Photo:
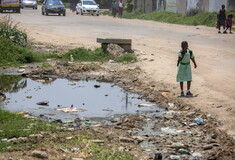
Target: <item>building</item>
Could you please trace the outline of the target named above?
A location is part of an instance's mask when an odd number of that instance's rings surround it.
[[[218,11],[221,7],[222,4],[225,4],[226,8],[226,10],[235,10],[235,0],[133,0],[134,2],[134,9],[141,8],[145,14],[146,13],[151,12],[157,10],[164,10],[181,13],[184,14],[191,9],[198,9],[202,12],[211,12]]]

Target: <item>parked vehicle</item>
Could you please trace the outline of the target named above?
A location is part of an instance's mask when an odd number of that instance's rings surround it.
[[[8,10],[12,10],[14,12],[20,13],[21,5],[21,0],[0,0],[0,13],[2,13],[4,11]]]
[[[64,17],[65,15],[66,17],[66,10],[64,5],[61,0],[45,0],[42,5],[42,15],[45,15],[43,14],[48,15],[50,13],[56,13],[60,16],[62,13]]]
[[[99,5],[93,0],[82,0],[77,4],[76,9],[76,14],[82,14],[80,15],[87,14],[95,15],[99,16]]]
[[[29,7],[30,8],[37,9],[37,0],[22,0],[22,8]]]

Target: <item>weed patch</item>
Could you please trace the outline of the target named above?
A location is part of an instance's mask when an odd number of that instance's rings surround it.
[[[134,55],[130,53],[122,55],[121,57],[117,58],[110,54],[105,52],[100,48],[95,49],[94,51],[88,50],[90,49],[81,48],[77,48],[72,50],[71,50],[66,53],[63,56],[62,54],[62,59],[67,60],[69,60],[71,55],[74,59],[74,61],[85,61],[89,62],[100,61],[106,61],[110,59],[113,59],[118,62],[127,62],[125,63],[131,62],[135,62],[137,60],[135,56]]]
[[[46,133],[55,132],[56,130],[56,126],[58,126],[54,123],[52,123],[40,121],[28,119],[25,118],[21,115],[10,113],[1,109],[0,110],[0,131],[1,129],[0,136],[0,152],[6,151],[8,146],[13,146],[14,148],[14,144],[7,142],[3,142],[2,139],[8,139],[22,137],[27,137],[32,134],[35,134],[43,132],[48,132]],[[21,145],[19,144],[15,144],[15,146]]]
[[[125,54],[124,54],[119,58],[117,60],[118,62],[122,62],[126,63],[131,62],[136,62],[137,60],[137,59],[133,54],[129,53]]]
[[[198,10],[191,10],[186,14],[188,15],[184,15],[177,13],[165,11],[156,11],[145,14],[140,12],[133,12],[129,13],[124,11],[123,18],[132,19],[139,19],[157,21],[162,22],[175,24],[192,25],[194,26],[199,25],[203,25],[212,27],[216,27],[215,26],[217,19],[217,13],[215,12],[199,13]],[[107,12],[103,12],[100,14],[111,16],[111,12],[105,11]],[[227,12],[227,14],[231,14],[235,15],[235,12]],[[235,21],[233,21],[233,24],[235,24]]]

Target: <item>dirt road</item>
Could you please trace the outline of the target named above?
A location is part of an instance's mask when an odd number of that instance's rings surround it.
[[[65,46],[76,47],[83,46],[91,48],[100,46],[96,42],[96,37],[105,38],[130,38],[133,42],[132,48],[141,51],[137,64],[140,68],[145,71],[138,76],[145,81],[156,85],[156,91],[162,89],[170,90],[170,95],[176,97],[179,95],[179,84],[175,82],[176,70],[177,52],[180,48],[181,41],[185,40],[189,42],[189,47],[194,52],[198,66],[193,72],[193,82],[191,91],[198,96],[191,98],[185,98],[184,101],[218,118],[221,123],[221,128],[225,130],[231,135],[235,136],[235,119],[234,115],[235,111],[235,86],[234,82],[235,76],[235,34],[217,34],[216,29],[202,26],[183,26],[149,21],[137,20],[131,20],[121,19],[104,16],[83,16],[68,12],[66,17],[54,15],[46,16],[42,16],[40,10],[23,9],[21,14],[11,14],[12,18],[20,22],[29,34],[30,38],[38,42],[48,43],[59,46]]]

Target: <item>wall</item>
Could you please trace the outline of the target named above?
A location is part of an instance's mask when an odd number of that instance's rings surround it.
[[[168,11],[177,12],[177,5],[176,0],[167,0],[166,5],[166,10]]]
[[[228,5],[228,9],[232,11],[235,11],[235,0],[229,0]]]
[[[152,5],[152,0],[145,0],[145,7],[144,12],[147,13],[153,11],[152,8],[153,8]]]
[[[187,10],[198,8],[198,6],[199,0],[187,0]]]
[[[221,9],[222,4],[225,4],[227,10],[228,4],[228,0],[209,0],[209,12],[219,11],[217,10]]]
[[[187,10],[186,11],[187,7],[187,0],[177,0],[176,3],[177,7],[177,11],[178,13],[185,14]]]

